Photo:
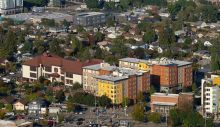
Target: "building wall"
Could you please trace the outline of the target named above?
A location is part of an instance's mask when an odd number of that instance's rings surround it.
[[[99,75],[99,71],[96,71],[87,69],[83,69],[83,90],[88,92],[93,93],[96,91],[97,91],[97,83],[95,78],[94,77],[98,75]]]
[[[35,80],[39,79],[40,76],[43,76],[52,82],[56,81],[61,82],[62,82],[66,85],[71,85],[75,83],[76,82],[80,83],[81,85],[82,83],[82,75],[77,74],[69,73],[72,74],[72,77],[67,77],[66,74],[68,72],[63,72],[61,71],[61,67],[56,66],[46,67],[40,67],[42,66],[37,67],[33,67],[26,65],[22,65],[22,77],[25,78],[33,80]],[[56,73],[61,76],[58,77],[50,77],[51,74],[53,74]],[[36,69],[35,71],[31,70],[31,68],[35,68]],[[30,76],[33,74],[37,75],[35,76],[37,77]],[[50,70],[46,70],[46,68],[50,68]],[[64,77],[64,79],[60,78],[63,77]]]
[[[155,108],[153,104],[153,102],[157,102],[170,103],[175,103],[177,106],[178,102],[178,96],[170,97],[172,96],[151,96],[151,112],[155,112]]]
[[[133,69],[138,70],[138,66],[139,68],[138,63],[135,63],[123,61],[119,61],[119,67],[129,68]]]
[[[117,104],[118,104],[122,103],[123,97],[122,92],[123,94],[122,90],[123,86],[122,85],[120,82],[116,83],[114,83],[106,81],[98,81],[98,96],[106,95],[108,97],[112,100],[112,103]]]
[[[14,104],[13,105],[13,109],[16,110],[23,110],[21,111],[25,110],[25,107],[22,103],[18,102]]]
[[[145,63],[140,63],[142,62],[138,63],[138,70],[141,70],[146,71],[150,70],[150,66],[149,66]]]
[[[178,84],[182,85],[182,87],[188,87],[192,86],[192,76],[193,78],[192,73],[192,66],[190,65],[186,65],[188,66],[184,66],[178,67]]]
[[[149,71],[144,73],[143,74],[143,75],[138,77],[138,81],[140,82],[137,82],[137,93],[141,92],[145,92],[149,90],[150,90],[150,72]]]
[[[220,77],[217,77],[213,79],[213,84],[220,85]]]
[[[170,88],[176,87],[178,83],[177,70],[177,66],[175,65],[166,66],[160,65],[153,65],[152,68],[152,72],[153,80],[152,80],[154,84],[160,84],[161,87]]]

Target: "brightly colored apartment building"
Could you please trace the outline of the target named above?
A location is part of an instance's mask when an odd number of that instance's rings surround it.
[[[106,95],[107,97],[111,99],[113,103],[119,104],[122,103],[123,99],[123,94],[122,96],[123,90],[122,90],[123,88],[123,84],[119,81],[114,82],[110,82],[105,80],[99,80],[98,83],[98,96]]]
[[[131,68],[132,69],[144,71],[150,71],[151,77],[151,84],[158,85],[160,85],[161,91],[169,91],[173,89],[173,88],[178,89],[182,89],[182,87],[190,87],[192,84],[192,64],[191,62],[167,59],[168,58],[155,59],[151,59],[145,60],[134,58],[122,58],[124,59],[119,59],[119,67]]]
[[[100,63],[102,64],[98,64],[84,67],[83,70],[83,90],[97,95],[98,96],[106,95],[107,96],[111,99],[113,103],[119,104],[122,103],[123,98],[126,98],[131,99],[135,101],[138,93],[141,92],[145,92],[150,89],[150,72],[148,71],[141,71],[128,68],[122,68],[114,66],[112,66],[106,63]]]

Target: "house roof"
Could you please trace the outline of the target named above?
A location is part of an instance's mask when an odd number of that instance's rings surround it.
[[[7,96],[7,97],[2,98],[0,101],[5,104],[11,104],[15,102],[15,98],[11,96]]]
[[[4,63],[6,59],[7,60],[6,58],[5,58],[0,58],[0,63]]]
[[[26,105],[28,102],[24,100],[17,100],[14,104],[19,102],[24,105]]]
[[[97,59],[93,59],[82,62],[83,61],[76,61],[68,60],[58,56],[52,54],[44,53],[44,54],[37,56],[30,60],[25,61],[23,64],[24,65],[32,66],[37,67],[41,66],[40,65],[48,67],[55,66],[61,67],[62,71],[71,73],[78,74],[82,75],[82,67],[90,65],[97,64],[101,63],[103,60]]]

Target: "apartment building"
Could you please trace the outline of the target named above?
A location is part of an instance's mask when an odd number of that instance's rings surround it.
[[[94,59],[88,60],[83,62],[78,60],[74,61],[65,59],[55,55],[47,53],[44,53],[44,54],[37,56],[31,59],[24,62],[22,66],[22,76],[24,80],[31,81],[35,81],[37,80],[42,76],[46,78],[52,82],[56,81],[58,82],[62,82],[66,85],[71,85],[76,82],[80,83],[81,85],[82,81],[82,74],[83,72],[82,67],[90,65],[97,64],[102,62],[103,61],[98,59]]]
[[[182,87],[190,87],[192,84],[192,64],[191,62],[167,59],[168,58],[142,60],[135,58],[124,58],[119,60],[119,67],[131,68],[132,69],[146,71],[150,71],[151,75],[151,83],[154,84],[160,84],[161,90],[162,91],[169,91],[173,89],[173,88],[178,89],[182,89]]]
[[[104,13],[98,12],[81,12],[83,13],[76,14],[74,18],[74,22],[76,25],[87,26],[98,26],[104,24],[106,21],[106,17]]]
[[[147,72],[134,70],[132,69],[122,68],[114,66],[110,66],[110,65],[106,63],[102,63],[100,64],[83,67],[83,87],[85,91],[93,93],[97,95],[98,96],[106,95],[107,96],[111,99],[113,103],[118,104],[122,103],[124,97],[135,101],[136,98],[138,93],[146,91],[150,89],[150,75],[149,71]]]
[[[23,8],[23,0],[0,0],[0,14],[4,15],[17,13],[22,12]]]
[[[129,68],[137,70],[147,71],[151,71],[151,65],[152,65],[151,61],[147,60],[145,60],[134,58],[121,58],[123,59],[119,59],[119,67]]]
[[[168,115],[170,110],[174,108],[178,108],[182,110],[192,110],[193,108],[193,93],[185,93],[175,94],[159,93],[153,93],[155,94],[151,95],[151,112],[157,112],[163,115]]]
[[[212,114],[217,115],[219,114],[220,110],[220,103],[219,99],[220,95],[220,87],[219,89],[220,83],[220,75],[212,74],[211,77],[202,79],[201,84],[201,101],[202,111],[204,116]]]
[[[97,86],[97,82],[95,77],[101,75],[111,74],[117,67],[115,66],[111,66],[110,64],[106,63],[99,63],[101,64],[92,65],[83,67],[83,90],[90,93],[94,93],[96,92],[98,88]]]
[[[120,68],[118,68],[111,73],[113,74],[107,75],[103,75],[97,76],[95,77],[97,81],[98,87],[98,96],[106,95],[107,96],[111,99],[113,103],[118,104],[122,103],[123,99],[126,98],[127,98],[134,101],[135,102],[137,98],[137,94],[140,92],[143,92],[148,90],[150,85],[150,79],[149,72],[139,72],[137,71]]]

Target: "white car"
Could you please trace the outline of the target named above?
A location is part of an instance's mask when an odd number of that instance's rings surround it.
[[[16,74],[13,72],[8,73],[11,75],[12,75]]]

